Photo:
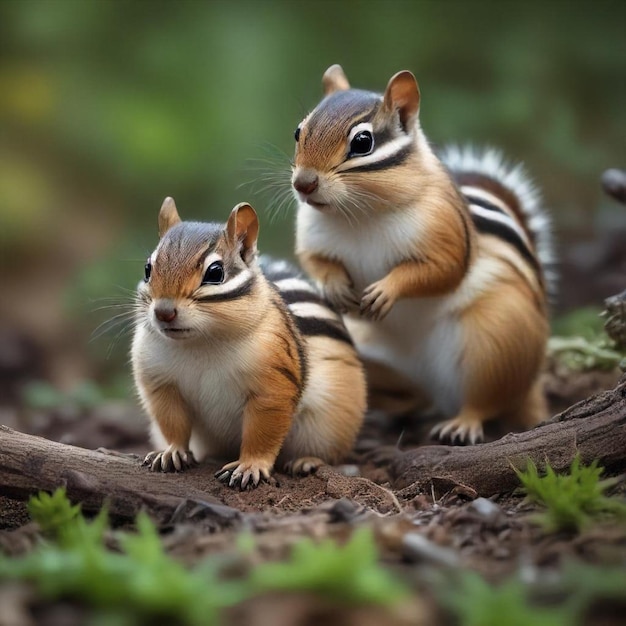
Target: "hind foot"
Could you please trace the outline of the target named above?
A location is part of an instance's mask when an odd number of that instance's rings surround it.
[[[290,461],[285,464],[285,470],[293,476],[305,476],[313,473],[321,466],[326,464],[321,458],[309,456],[310,457],[303,457]]]
[[[481,420],[475,417],[463,416],[460,415],[453,419],[441,422],[431,429],[430,434],[431,439],[438,439],[443,443],[449,443],[452,445],[464,445],[480,443],[484,440],[483,425]]]

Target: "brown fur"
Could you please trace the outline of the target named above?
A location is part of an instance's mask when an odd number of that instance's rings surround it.
[[[235,207],[223,232],[193,229],[194,225],[187,225],[183,235],[160,246],[153,264],[149,283],[142,287],[146,304],[163,298],[182,311],[204,313],[211,319],[211,329],[223,343],[233,337],[232,351],[241,349],[246,379],[231,393],[245,393],[239,458],[223,467],[218,476],[233,486],[257,485],[261,478],[268,478],[282,448],[282,460],[298,472],[312,471],[322,462],[336,462],[347,454],[359,429],[365,408],[365,383],[362,368],[352,347],[332,339],[316,336],[304,341],[281,297],[269,284],[255,264],[258,223],[254,210],[248,205],[242,204]],[[155,422],[168,445],[167,451],[150,453],[146,459],[155,470],[183,469],[188,464],[190,439],[196,428],[215,427],[202,424],[203,416],[191,414],[177,386],[161,381],[162,371],[152,368],[143,355],[141,344],[133,344],[133,361],[135,376],[147,411]],[[203,302],[198,297],[207,256],[219,251],[226,273],[246,270],[254,279],[245,278],[246,295]],[[180,222],[174,203],[166,201],[158,219],[163,235]],[[211,454],[230,451],[232,447],[223,434],[213,431]],[[186,249],[180,242],[187,243],[192,232],[198,233],[196,249]],[[303,397],[309,375],[314,376],[311,400]],[[315,401],[315,395],[330,399],[330,404]],[[214,241],[209,250],[203,241]],[[294,430],[294,415],[300,425]]]
[[[345,242],[346,251],[333,239],[336,250],[329,249],[319,230],[321,224],[307,207],[299,223],[296,253],[306,271],[320,282],[330,300],[351,312],[350,302],[358,300],[361,315],[376,322],[385,317],[399,300],[409,298],[435,298],[459,293],[454,314],[461,320],[463,407],[460,414],[440,426],[439,432],[475,442],[482,436],[482,423],[505,414],[518,423],[533,424],[546,413],[536,380],[543,358],[548,332],[544,279],[537,264],[530,263],[509,243],[500,238],[477,232],[468,205],[456,184],[477,182],[470,176],[453,180],[429,147],[417,119],[421,97],[414,77],[408,72],[401,72],[392,77],[379,103],[363,92],[333,95],[336,90],[350,88],[342,71],[342,79],[300,127],[301,139],[296,146],[294,180],[304,168],[310,176],[319,176],[319,184],[313,192],[300,193],[300,201],[336,214],[338,220],[355,221],[355,237],[359,237],[359,226],[382,213],[408,217],[396,227],[415,234],[414,248],[400,237],[389,235],[396,220],[380,221],[389,229],[387,239],[406,247],[399,253],[380,256],[379,265],[369,273],[375,280],[357,294],[347,268],[353,271],[360,246]],[[384,142],[378,163],[368,153],[351,155],[348,142],[353,124],[364,121],[372,124],[374,138]],[[483,187],[507,204],[506,210],[523,225],[532,247],[533,241],[518,199],[497,181],[485,178]],[[395,387],[381,368],[368,367],[371,403],[378,403],[372,392],[378,389],[388,396],[380,404],[388,404],[389,390]],[[361,338],[367,346],[367,332],[357,323],[349,324],[358,345]],[[489,259],[480,270],[464,283],[478,259]],[[386,329],[372,340],[377,351],[384,343]],[[305,228],[314,224],[313,236],[308,237]],[[359,290],[368,276],[360,275]],[[374,230],[362,228],[367,237]],[[489,285],[495,272],[496,285]],[[386,144],[395,148],[385,153]]]
[[[189,418],[189,410],[177,387],[170,384],[159,384],[144,372],[137,372],[138,379],[146,391],[145,398],[146,410],[155,419],[161,432],[168,443],[182,450],[188,450],[191,433],[191,422]]]

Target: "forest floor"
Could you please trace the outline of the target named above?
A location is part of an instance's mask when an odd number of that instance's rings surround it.
[[[160,528],[167,553],[191,567],[211,555],[233,554],[242,531],[253,533],[257,561],[285,559],[291,547],[303,537],[344,541],[357,526],[372,527],[382,563],[415,590],[411,601],[398,608],[363,608],[323,601],[307,594],[269,594],[243,603],[224,616],[227,624],[275,625],[308,624],[433,624],[494,623],[459,619],[447,604],[445,589],[459,572],[474,571],[493,584],[508,580],[524,580],[539,588],[575,563],[609,568],[626,562],[626,526],[614,523],[595,525],[580,534],[546,534],[530,517],[537,508],[515,492],[484,499],[455,488],[447,492],[418,493],[414,488],[394,489],[389,469],[391,461],[399,452],[424,443],[428,424],[370,424],[364,428],[351,458],[342,467],[322,467],[312,476],[296,478],[277,472],[271,481],[247,492],[230,489],[212,476],[221,464],[209,461],[187,471],[196,474],[210,501],[223,503],[223,511],[206,516],[201,507],[185,510]],[[18,409],[5,412],[0,422],[22,432],[93,450],[100,448],[136,455],[138,465],[148,449],[145,420],[135,405],[115,403],[79,410],[75,406],[44,410]],[[71,626],[85,623],[91,611],[77,602],[50,602],[18,585],[0,583],[0,604],[13,610],[0,616],[0,626],[27,626],[35,624]],[[554,371],[546,374],[546,386],[554,414],[599,390],[613,388],[620,372],[562,374]],[[0,496],[0,551],[15,557],[30,550],[39,535],[29,518],[26,503]],[[595,603],[585,611],[584,625],[626,624],[626,588],[620,598]],[[624,482],[614,489],[623,494]]]

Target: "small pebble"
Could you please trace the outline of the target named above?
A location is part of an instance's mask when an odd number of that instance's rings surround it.
[[[410,532],[404,535],[402,542],[403,556],[409,560],[414,562],[419,561],[427,561],[432,563],[450,567],[457,567],[459,564],[459,558],[455,551],[442,547],[431,541],[422,534]]]
[[[484,497],[480,497],[473,501],[468,508],[477,514],[482,518],[488,521],[492,521],[500,515],[501,511],[500,507],[492,501]]]
[[[358,466],[353,464],[346,464],[337,467],[337,471],[341,474],[348,477],[356,477],[360,476],[360,470]]]

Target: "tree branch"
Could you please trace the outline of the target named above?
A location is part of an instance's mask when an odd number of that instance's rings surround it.
[[[577,452],[585,464],[597,459],[608,471],[621,472],[626,468],[626,375],[614,390],[598,394],[569,408],[549,421],[527,432],[507,435],[496,441],[469,447],[425,446],[405,452],[395,459],[391,467],[393,486],[398,489],[409,487],[421,491],[441,493],[457,488],[469,493],[487,497],[499,493],[510,491],[520,485],[512,466],[524,469],[529,458],[541,467],[547,462],[558,472],[567,470]]]
[[[212,519],[222,526],[240,517],[240,513],[208,494],[209,481],[214,481],[213,475],[200,466],[179,474],[152,473],[132,455],[94,451],[55,442],[16,431],[0,424],[0,495],[23,501],[40,490],[50,491],[65,485],[70,501],[81,502],[84,511],[97,511],[107,502],[111,516],[132,520],[141,509],[146,509],[161,523],[168,523],[182,513],[189,513],[190,509],[202,510],[202,517]]]

